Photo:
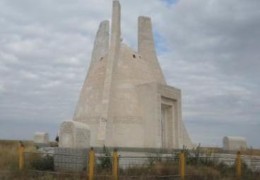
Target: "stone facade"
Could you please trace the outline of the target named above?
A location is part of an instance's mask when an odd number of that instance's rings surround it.
[[[111,31],[109,34],[109,22],[105,21],[101,22],[96,37],[90,65],[87,76],[81,91],[79,100],[74,114],[73,121],[83,123],[89,126],[91,133],[90,146],[102,147],[104,145],[112,147],[128,147],[151,148],[164,148],[169,149],[174,148],[191,147],[192,144],[182,120],[181,99],[181,90],[167,85],[157,58],[153,36],[151,18],[142,16],[138,18],[138,51],[133,50],[125,44],[121,42],[121,7],[119,1],[114,0],[111,26]]]

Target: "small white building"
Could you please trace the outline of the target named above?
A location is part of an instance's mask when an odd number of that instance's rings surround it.
[[[47,144],[49,143],[49,137],[48,133],[44,132],[36,132],[34,135],[34,143]]]
[[[243,150],[247,149],[247,143],[245,138],[243,137],[229,136],[225,136],[223,139],[223,149],[226,150]]]

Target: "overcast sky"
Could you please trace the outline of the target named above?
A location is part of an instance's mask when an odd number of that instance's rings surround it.
[[[158,57],[168,84],[182,89],[183,99],[183,119],[193,142],[200,143],[205,146],[221,146],[223,136],[245,136],[250,146],[260,148],[260,102],[259,98],[260,84],[260,0],[254,0],[130,0],[121,0],[122,12],[122,30],[124,42],[136,49],[137,45],[137,19],[140,14],[152,17]],[[56,135],[62,121],[71,119],[78,99],[80,90],[87,72],[93,46],[94,37],[100,21],[111,18],[112,0],[0,0],[0,139],[32,139],[34,132],[39,131],[49,132],[53,140]]]

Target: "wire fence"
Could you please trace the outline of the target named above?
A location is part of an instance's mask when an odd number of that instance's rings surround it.
[[[22,146],[19,150],[19,169],[28,172],[31,178],[42,176],[47,174],[58,179],[70,178],[77,179],[161,179],[214,179],[233,178],[260,179],[260,157],[245,156],[241,155],[239,151],[237,154],[225,154],[203,153],[195,151],[184,150],[180,151],[174,151],[170,153],[138,153],[110,151],[106,148],[101,152],[97,152],[93,149],[81,149],[57,148],[52,152],[48,153],[44,152],[24,152],[24,148]]]

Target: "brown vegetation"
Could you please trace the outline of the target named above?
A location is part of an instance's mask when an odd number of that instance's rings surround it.
[[[44,157],[37,153],[37,148],[29,141],[24,141],[25,148],[25,152],[30,152],[26,158],[25,170],[21,171],[18,170],[18,151],[19,141],[6,141],[0,140],[0,179],[76,179],[86,179],[86,172],[83,172],[76,174],[71,173],[67,174],[63,172],[56,172],[51,169],[46,169],[46,166],[50,167],[50,162],[53,166],[53,159]],[[150,159],[151,162],[142,166],[133,166],[119,170],[120,179],[130,179],[131,177],[137,179],[178,179],[178,159],[174,159],[170,161],[159,156],[155,159]],[[207,158],[203,160],[196,157],[191,157],[190,152],[186,150],[187,161],[186,172],[186,180],[192,179],[193,180],[203,180],[209,179],[216,180],[220,179],[229,180],[234,179],[235,172],[235,168],[222,164],[217,163]],[[96,175],[100,175],[98,179],[109,179],[111,175],[111,165],[109,165],[107,171],[104,166],[96,167]],[[243,174],[245,179],[260,179],[260,174],[251,172],[247,167],[243,167]],[[211,154],[221,152],[221,149],[213,148],[202,148],[195,151],[197,153]],[[252,150],[243,151],[242,154],[260,155],[260,150]],[[99,161],[106,165],[108,164],[105,158],[104,161]]]
[[[3,170],[13,170],[18,169],[18,153],[19,141],[11,140],[0,140],[0,169]],[[32,142],[28,141],[23,141],[23,143],[25,146],[25,151],[30,152],[36,151],[36,148],[34,147]]]
[[[215,147],[201,147],[201,151],[205,152],[220,153],[226,153],[235,154],[238,152],[236,151],[226,151],[221,148]],[[260,156],[260,149],[255,149],[251,147],[251,148],[245,150],[241,149],[243,150],[240,150],[241,154],[245,155]]]

